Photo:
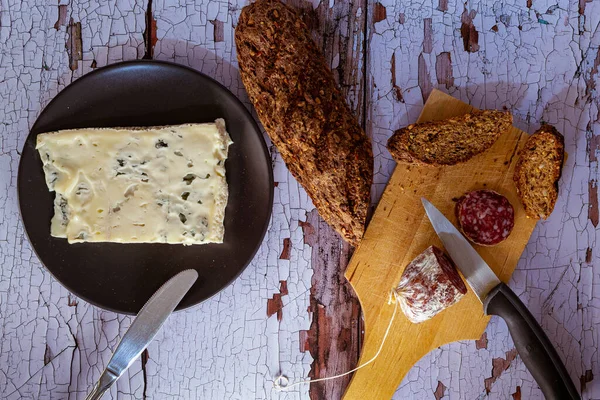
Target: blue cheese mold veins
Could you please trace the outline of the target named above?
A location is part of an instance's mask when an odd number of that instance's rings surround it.
[[[55,212],[51,224],[51,236],[65,238],[71,243],[84,242],[109,242],[132,243],[150,242],[194,244],[222,243],[224,234],[224,214],[228,198],[225,165],[231,140],[226,130],[224,120],[218,119],[213,123],[141,128],[94,128],[57,131],[38,135],[36,147],[41,155],[48,190],[57,192],[54,203]]]

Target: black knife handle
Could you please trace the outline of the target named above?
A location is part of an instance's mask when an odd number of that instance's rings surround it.
[[[564,400],[581,398],[563,363],[552,344],[535,319],[514,292],[506,284],[502,283],[490,291],[484,302],[484,312],[488,315],[496,315],[501,317],[505,320],[517,350],[524,363],[540,387],[547,400]]]

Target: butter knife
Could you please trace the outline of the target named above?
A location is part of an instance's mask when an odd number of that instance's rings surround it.
[[[134,362],[151,342],[169,316],[198,278],[198,273],[194,270],[190,269],[181,272],[170,279],[158,289],[142,308],[121,340],[106,368],[86,400],[98,400]]]

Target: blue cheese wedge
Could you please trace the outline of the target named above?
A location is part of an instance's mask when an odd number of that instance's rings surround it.
[[[224,229],[223,221],[228,198],[225,165],[231,140],[226,130],[224,120],[218,119],[213,123],[144,128],[98,128],[65,130],[37,135],[37,145],[49,190],[56,192],[54,207],[55,213],[51,223],[51,236],[67,239],[69,243],[85,242],[158,243],[186,244],[223,243]]]

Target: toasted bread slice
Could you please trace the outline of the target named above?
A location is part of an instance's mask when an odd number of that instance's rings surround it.
[[[520,151],[514,174],[514,180],[517,191],[527,214],[530,218],[545,219],[550,215],[554,208],[558,195],[558,182],[561,176],[564,157],[564,137],[551,125],[543,124],[527,141],[524,148]]]
[[[493,145],[502,133],[507,131],[512,123],[512,115],[508,112],[493,110],[485,110],[443,120],[410,125],[395,132],[389,140],[387,146],[392,156],[397,162],[430,164],[431,165],[452,165],[466,161],[478,154],[483,152]]]

